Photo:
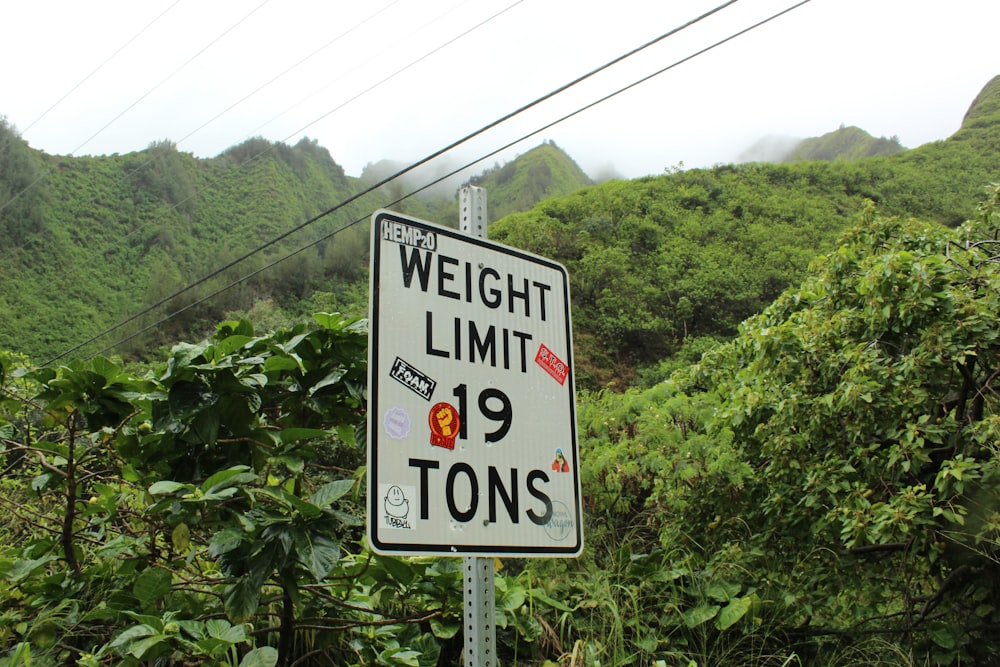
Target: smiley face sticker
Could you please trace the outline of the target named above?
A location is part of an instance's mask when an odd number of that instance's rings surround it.
[[[432,407],[427,418],[431,432],[430,441],[431,445],[453,450],[455,446],[455,441],[460,429],[460,418],[458,410],[450,404],[445,402],[439,402]]]

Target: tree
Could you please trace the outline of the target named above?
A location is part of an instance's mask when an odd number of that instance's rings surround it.
[[[996,207],[999,190],[994,189],[979,218],[953,231],[937,225],[870,216],[845,236],[837,251],[819,261],[814,275],[743,326],[737,340],[712,352],[684,378],[687,391],[708,391],[722,399],[707,432],[731,440],[749,472],[736,479],[710,475],[696,485],[698,497],[728,497],[730,510],[713,503],[701,519],[718,525],[737,518],[754,531],[745,541],[745,566],[766,575],[777,604],[786,608],[790,636],[802,638],[880,634],[902,637],[907,650],[936,664],[970,660],[983,664],[1000,656],[994,630],[1000,619],[1000,391],[1000,224]],[[721,536],[719,530],[688,524],[685,530]],[[678,499],[665,493],[660,500],[668,507]],[[708,548],[724,549],[714,539]]]
[[[14,358],[3,357],[0,392],[0,453],[5,453],[0,533],[9,538],[0,548],[0,648],[13,649],[16,663],[32,653],[43,664],[180,664],[189,660],[208,665],[232,664],[234,654],[246,665],[285,665],[317,654],[340,664],[379,660],[394,664],[434,664],[441,649],[428,623],[443,637],[454,636],[458,625],[442,602],[459,592],[458,566],[411,566],[376,559],[359,546],[361,520],[354,502],[361,458],[356,432],[363,419],[366,335],[363,322],[320,313],[314,327],[300,326],[257,337],[245,321],[224,322],[211,340],[175,346],[166,366],[140,380],[102,357],[57,368],[10,370]],[[384,628],[387,634],[354,647],[349,632],[365,628]],[[420,595],[401,590],[410,584],[432,590],[433,605]],[[391,660],[404,646],[410,661]]]
[[[5,118],[0,117],[0,246],[22,245],[43,228],[43,214],[41,206],[46,197],[46,186],[44,174],[37,164],[31,150]]]

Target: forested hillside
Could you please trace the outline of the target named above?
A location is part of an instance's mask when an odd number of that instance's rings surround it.
[[[893,155],[850,160],[728,165],[575,189],[493,223],[490,236],[565,262],[571,278],[584,552],[579,559],[496,559],[496,660],[521,667],[638,667],[939,666],[1000,664],[1000,81],[997,77],[981,92],[954,137]],[[367,665],[430,667],[459,664],[464,638],[462,563],[454,558],[387,558],[371,553],[364,537],[367,321],[323,310],[363,310],[367,239],[361,223],[326,239],[329,230],[371,215],[365,199],[254,258],[257,267],[311,238],[316,246],[187,315],[155,330],[163,349],[146,343],[140,360],[88,355],[43,366],[24,358],[20,337],[50,351],[79,338],[79,329],[122,318],[147,296],[206,273],[360,190],[323,149],[306,140],[290,148],[256,139],[203,162],[162,143],[126,156],[64,159],[34,152],[5,127],[0,133],[2,332],[16,343],[0,356],[0,667],[142,665],[228,667]],[[574,170],[535,166],[558,153],[550,143],[487,187],[498,189],[531,173],[554,189],[572,186]],[[451,201],[430,199],[402,202],[432,217]],[[209,331],[192,343],[171,340],[192,325]],[[224,308],[236,311],[230,319],[208,325]],[[452,512],[458,531],[471,514]],[[391,182],[375,198],[392,201]],[[205,289],[233,279],[220,274]]]
[[[676,361],[661,361],[681,354],[680,362],[694,361],[711,341],[732,337],[741,321],[762,309],[802,277],[812,258],[831,249],[844,228],[856,222],[867,201],[874,203],[882,214],[923,219],[952,226],[972,217],[989,184],[997,180],[1000,167],[1000,113],[994,108],[1000,80],[995,78],[977,99],[960,130],[950,139],[887,157],[785,164],[752,163],[686,171],[628,182],[610,182],[560,198],[544,201],[528,212],[507,217],[490,228],[492,238],[565,262],[572,277],[576,344],[581,365],[577,376],[585,385],[599,387],[611,381],[627,387],[644,371],[649,382],[664,377]]]
[[[154,324],[152,331],[115,350],[127,356],[146,356],[159,345],[206,332],[227,313],[252,309],[256,303],[281,304],[293,313],[301,312],[295,305],[322,289],[324,304],[345,309],[365,303],[356,293],[367,273],[367,215],[382,206],[456,226],[459,215],[454,190],[446,197],[437,192],[405,198],[426,176],[393,181],[323,217],[229,270],[217,270],[350,199],[396,171],[392,166],[360,179],[347,177],[325,149],[305,138],[293,147],[253,138],[209,160],[199,160],[164,141],[137,153],[98,157],[57,157],[31,150],[5,123],[0,125],[0,260],[4,275],[0,291],[0,348],[15,349],[43,362],[206,276],[212,276],[202,284],[81,351],[89,354]],[[577,190],[590,182],[571,159],[554,145],[546,144],[526,153],[501,169],[512,181],[498,199],[500,212],[527,209],[541,199]],[[241,280],[195,308],[191,305]],[[157,325],[166,315],[183,309],[183,313]],[[269,266],[301,248],[290,260]]]
[[[782,161],[789,162],[808,160],[816,160],[855,159],[896,154],[904,150],[896,136],[890,139],[873,137],[859,127],[842,127],[837,130],[820,137],[802,140],[794,148]]]
[[[306,139],[291,147],[254,138],[210,160],[198,160],[164,141],[135,154],[74,158],[50,156],[31,149],[7,126],[0,127],[0,260],[5,272],[0,288],[0,345],[43,361],[128,318],[135,319],[78,352],[85,355],[127,338],[114,351],[137,358],[176,339],[204,333],[227,314],[243,313],[274,325],[318,307],[363,314],[367,251],[366,215],[382,206],[452,225],[458,216],[455,195],[437,187],[406,197],[430,176],[407,174],[356,200],[351,198],[399,170],[393,163],[370,165],[361,179],[348,178],[325,149]],[[851,127],[814,140],[817,154],[840,156],[836,161],[727,165],[589,187],[589,179],[559,147],[547,142],[505,165],[495,165],[471,180],[487,188],[491,220],[524,210],[493,227],[494,237],[566,261],[573,275],[584,384],[599,386],[613,379],[628,385],[638,376],[687,346],[692,359],[703,346],[703,337],[730,337],[739,321],[761,309],[802,275],[811,258],[827,248],[869,199],[889,215],[911,215],[952,225],[967,219],[994,171],[997,152],[996,80],[983,88],[954,137],[893,155],[849,159],[863,144]],[[350,202],[227,270],[219,269],[346,200]],[[134,315],[204,277],[204,282],[140,318]]]

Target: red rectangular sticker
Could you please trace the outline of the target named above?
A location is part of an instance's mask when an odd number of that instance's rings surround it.
[[[543,344],[541,344],[535,358],[535,362],[540,366],[562,385],[565,383],[568,375],[568,369],[565,363],[561,360],[548,348]]]

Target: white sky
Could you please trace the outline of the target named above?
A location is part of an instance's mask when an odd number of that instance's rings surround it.
[[[418,160],[597,67],[723,3],[719,0],[208,0],[25,0],[4,6],[0,36],[0,111],[33,147],[51,154],[95,155],[143,150],[152,141],[169,140],[198,157],[211,157],[255,134],[292,144],[304,135],[317,140],[350,175],[359,175],[365,164],[385,158],[405,162]],[[1000,19],[1000,1],[990,0],[812,0],[800,8],[537,135],[473,168],[474,173],[552,139],[594,177],[610,167],[627,178],[659,173],[680,163],[693,168],[734,161],[757,140],[768,135],[818,136],[844,125],[856,125],[876,136],[897,136],[907,148],[946,138],[956,131],[976,94],[1000,69],[996,32]],[[724,10],[455,150],[451,164],[472,160],[794,4],[794,0],[740,0]]]

